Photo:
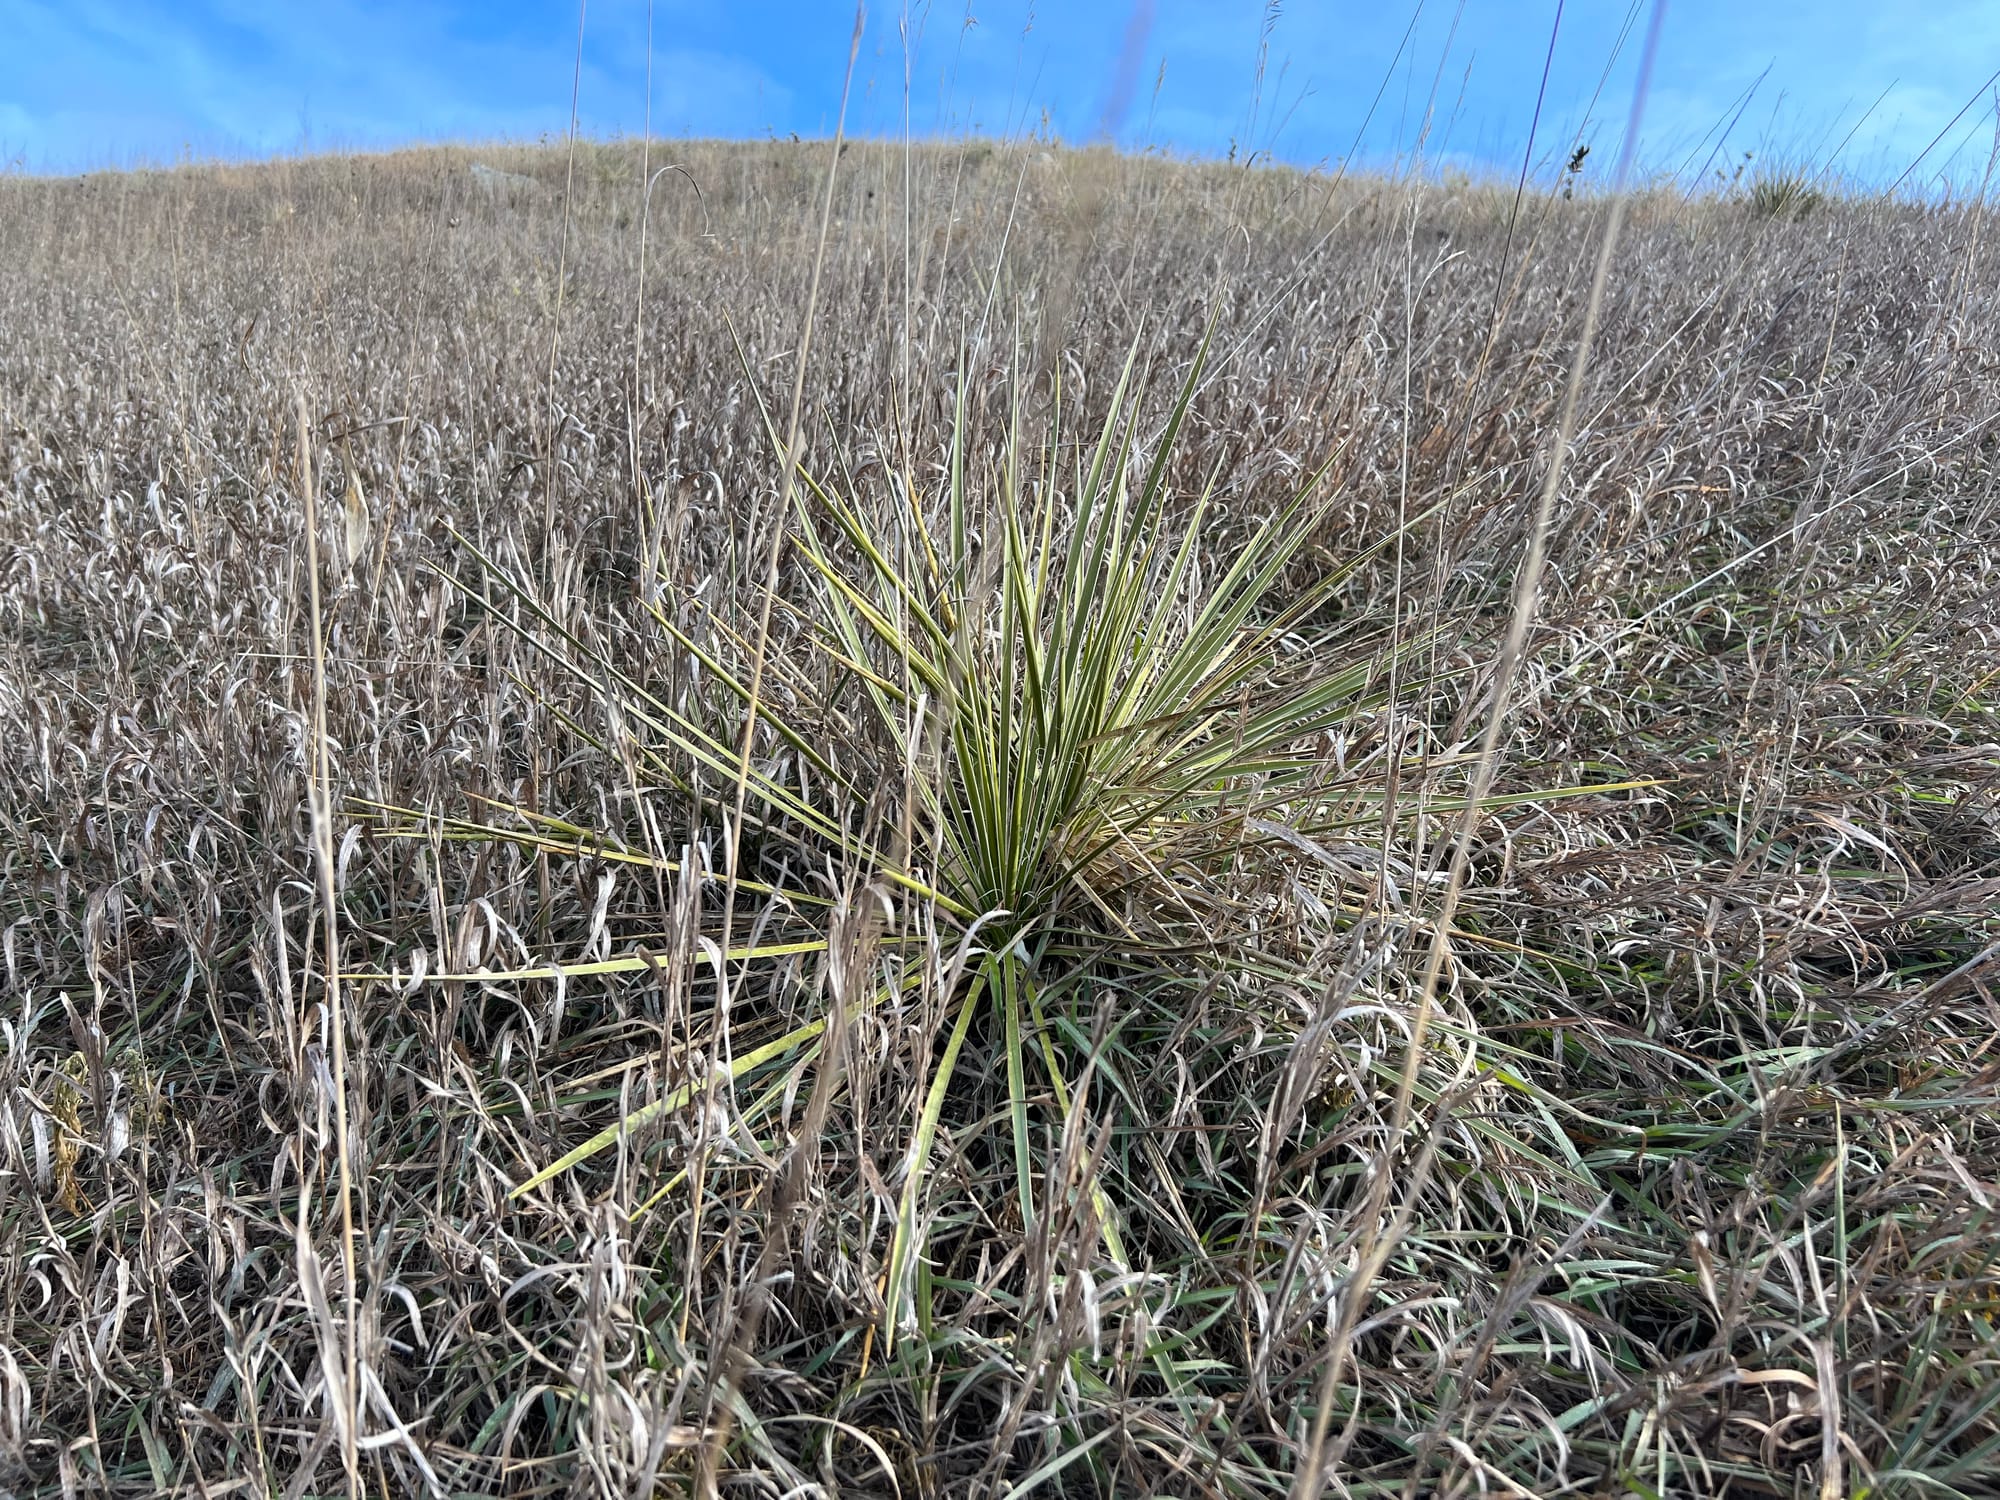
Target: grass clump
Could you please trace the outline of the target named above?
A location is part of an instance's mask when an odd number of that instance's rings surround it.
[[[1747,200],[1754,215],[1762,219],[1804,219],[1826,207],[1827,197],[1815,185],[1815,178],[1803,171],[1759,171],[1749,186]]]

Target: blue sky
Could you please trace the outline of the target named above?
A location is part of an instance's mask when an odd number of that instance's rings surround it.
[[[900,134],[906,102],[916,132],[1052,133],[1209,155],[1258,150],[1310,167],[1358,154],[1378,166],[1422,146],[1431,162],[1505,174],[1519,169],[1557,0],[981,0],[926,4],[871,5],[848,118],[851,132]],[[579,15],[573,0],[8,0],[0,9],[0,163],[54,172],[202,157],[381,147],[419,140],[537,139],[567,126]],[[1984,82],[2000,65],[2000,4],[1982,0],[1669,0],[1642,149],[1652,167],[1700,169],[1730,126],[1714,165],[1735,165],[1743,152],[1822,163],[1876,184],[1895,180],[1969,101],[1972,106],[1909,180],[1977,182],[1993,146],[1995,101]],[[854,11],[839,0],[653,0],[652,123],[657,134],[814,136],[832,131]],[[1566,0],[1539,139],[1546,160],[1582,130],[1608,170],[1632,91],[1646,19],[1632,0]],[[637,133],[646,117],[647,0],[586,0],[579,118],[591,134]]]

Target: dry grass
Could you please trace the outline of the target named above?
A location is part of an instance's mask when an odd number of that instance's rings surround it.
[[[2000,273],[1980,207],[1634,201],[1550,534],[1549,579],[1421,1057],[1414,1129],[1389,1128],[1440,876],[1607,205],[1487,192],[972,145],[901,152],[853,145],[842,160],[807,391],[805,489],[788,516],[760,396],[789,389],[827,147],[694,145],[656,184],[638,331],[638,152],[582,152],[559,307],[561,155],[483,153],[542,186],[478,184],[463,151],[0,185],[0,1072],[0,1451],[16,1494],[338,1493],[347,1401],[360,1410],[356,1481],[370,1494],[692,1493],[727,1408],[727,1493],[1284,1495],[1301,1468],[1332,1329],[1353,1315],[1323,1469],[1334,1494],[2000,1494],[2000,1130],[1997,490]],[[915,642],[944,653],[926,714],[962,683],[1047,627],[1007,605],[1004,538],[1057,557],[1092,494],[1073,474],[1136,350],[1132,472],[1159,460],[1158,509],[1137,534],[1166,546],[1212,496],[1151,641],[1187,639],[1218,573],[1325,470],[1300,543],[1244,625],[1262,667],[1226,655],[1248,716],[1349,670],[1347,707],[1132,812],[1167,777],[1150,761],[1050,816],[998,954],[978,950],[965,742],[917,726]],[[751,798],[701,748],[732,744],[773,540],[781,559]],[[317,484],[326,706],[317,732],[303,476]],[[1385,1171],[1397,1243],[1357,1309],[1347,1295]],[[335,799],[327,923],[309,792],[321,750]],[[1157,441],[1212,319],[1213,346],[1172,446]],[[881,598],[882,625],[841,633],[839,601]],[[355,1187],[343,1232],[337,1120],[344,1102]],[[326,933],[347,978],[328,1007]],[[632,1116],[576,1165],[542,1170]]]

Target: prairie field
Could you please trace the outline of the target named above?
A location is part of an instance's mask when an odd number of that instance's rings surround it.
[[[1861,197],[1776,179],[1703,193],[1369,178],[1026,145],[857,142],[457,148],[0,182],[0,1486],[31,1496],[1979,1496],[2000,1485],[2000,261],[1984,205]]]

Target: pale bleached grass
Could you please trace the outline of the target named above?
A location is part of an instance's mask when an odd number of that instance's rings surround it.
[[[25,1491],[322,1493],[341,1483],[334,1396],[353,1298],[366,1487],[389,1493],[674,1493],[688,1488],[751,1275],[767,1272],[724,1487],[881,1493],[1284,1493],[1381,1169],[1398,1173],[1401,1241],[1370,1290],[1329,1420],[1347,1493],[1986,1493],[1996,1447],[1992,912],[2000,885],[1995,733],[1995,266],[1982,210],[1831,200],[1801,214],[1640,194],[1612,274],[1497,793],[1650,779],[1657,787],[1495,808],[1479,825],[1405,1146],[1387,1128],[1451,815],[1570,360],[1605,204],[1530,198],[1506,262],[1508,194],[971,145],[910,158],[873,143],[841,162],[803,427],[806,466],[885,529],[914,491],[937,501],[955,428],[986,503],[1012,424],[1041,444],[1059,377],[1075,435],[1100,428],[1127,353],[1155,372],[1133,413],[1144,458],[1213,316],[1214,347],[1162,476],[1167,531],[1214,476],[1204,559],[1233,556],[1328,462],[1320,514],[1281,597],[1325,591],[1286,649],[1301,677],[1415,639],[1396,714],[1362,706],[1312,742],[1332,787],[1400,789],[1350,832],[1267,831],[1207,877],[1231,941],[1094,971],[1020,1036],[1053,1081],[1010,1084],[1007,1010],[963,1030],[954,1089],[926,1110],[962,1002],[963,921],[855,857],[857,826],[748,836],[737,933],[718,929],[730,778],[636,759],[607,671],[727,739],[741,707],[716,679],[758,620],[780,468],[746,376],[786,389],[828,148],[690,144],[654,188],[636,382],[639,152],[580,146],[562,295],[563,157],[500,149],[0,185],[0,820],[5,976],[0,1441]],[[812,807],[913,828],[911,777],[808,632],[819,574],[782,548],[760,775]],[[343,1277],[334,1070],[309,800],[315,716],[293,390],[309,401],[320,509],[332,859],[344,969],[404,976],[346,987],[356,1283]],[[929,1116],[934,1142],[900,1336],[884,1302],[913,1136]],[[591,852],[458,837],[499,803],[620,840]],[[828,1033],[823,1057],[741,1061],[883,983],[907,982]],[[610,1123],[681,1096],[608,1149],[520,1197],[512,1189]],[[715,968],[700,939],[771,949],[803,919],[814,947]],[[1423,520],[1403,549],[1331,575],[1389,535],[1400,503]],[[501,199],[470,178],[474,158],[543,183]],[[408,980],[564,963],[561,981]],[[880,798],[836,797],[808,749]],[[553,671],[545,646],[602,666]]]

